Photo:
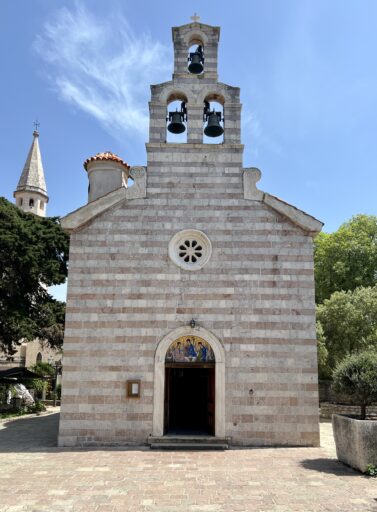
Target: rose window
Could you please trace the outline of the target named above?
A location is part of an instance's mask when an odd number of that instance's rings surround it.
[[[211,255],[211,243],[207,236],[202,232],[197,230],[184,230],[174,235],[169,244],[169,255],[172,261],[178,266],[186,270],[197,270],[203,267],[208,261]]]
[[[197,240],[185,240],[183,244],[179,246],[179,257],[183,259],[184,262],[189,263],[187,262],[195,263],[202,257],[203,253],[203,247],[199,244]]]

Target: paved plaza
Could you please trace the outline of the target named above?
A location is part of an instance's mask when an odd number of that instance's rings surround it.
[[[215,452],[154,452],[147,449],[64,449],[56,447],[58,412],[58,408],[49,414],[36,417],[28,417],[0,423],[0,511],[68,512],[144,512],[243,512],[262,512],[377,511],[377,480],[363,476],[335,460],[335,452],[332,440],[330,423],[322,423],[323,448],[287,448],[243,449]]]

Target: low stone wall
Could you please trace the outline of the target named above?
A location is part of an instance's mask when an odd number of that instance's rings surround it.
[[[360,408],[359,406],[343,404],[321,403],[320,406],[320,414],[321,418],[327,418],[331,419],[333,413],[334,414],[354,415],[356,416],[360,414]],[[367,416],[377,417],[377,405],[367,407]]]
[[[53,400],[41,400],[41,402],[45,405],[49,406],[53,406]],[[60,406],[60,400],[56,400],[56,406]]]
[[[349,396],[337,393],[332,389],[332,380],[319,380],[319,399],[320,403],[348,404],[352,405],[352,401]]]

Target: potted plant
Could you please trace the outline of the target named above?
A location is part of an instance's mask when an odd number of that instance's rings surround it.
[[[334,414],[332,420],[334,437],[338,459],[343,462],[363,472],[367,472],[368,468],[377,466],[377,421],[366,420],[366,407],[377,400],[377,354],[369,350],[346,357],[335,369],[333,375],[333,386],[336,391],[350,396],[355,404],[360,405],[360,418]]]

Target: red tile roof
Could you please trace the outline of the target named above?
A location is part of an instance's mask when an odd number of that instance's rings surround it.
[[[131,167],[123,160],[117,155],[109,151],[98,153],[94,156],[90,157],[85,160],[83,164],[86,171],[87,167],[90,162],[97,161],[103,161],[108,160],[116,162],[121,164],[128,169]]]

